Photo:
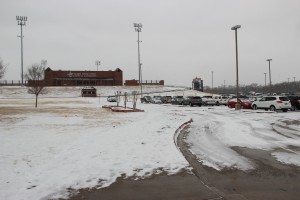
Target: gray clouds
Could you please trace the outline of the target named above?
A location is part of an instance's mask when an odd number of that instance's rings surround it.
[[[240,78],[240,84],[259,83],[264,84],[264,72],[268,72],[266,59],[271,57],[272,78],[274,83],[286,81],[295,76],[298,81],[300,77],[299,59],[300,45],[300,14],[298,10],[300,6],[300,2],[296,0],[228,0],[224,1],[218,0],[92,0],[85,1],[69,0],[40,1],[36,0],[2,0],[0,4],[1,41],[0,54],[5,63],[9,64],[5,79],[20,79],[20,39],[16,37],[21,33],[14,17],[18,15],[28,16],[28,21],[24,31],[24,68],[43,59],[48,60],[48,66],[55,70],[96,70],[95,60],[101,60],[102,64],[99,69],[108,70],[120,67],[124,72],[124,79],[138,79],[137,50],[137,34],[134,30],[133,23],[138,21],[144,25],[141,34],[141,59],[143,71],[143,79],[152,80],[164,79],[167,85],[183,85],[190,86],[194,77],[202,77],[206,85],[211,83],[211,71],[214,71],[214,86],[222,85],[225,79],[227,84],[235,85],[235,57],[234,32],[229,29],[238,23],[243,27],[238,30]]]

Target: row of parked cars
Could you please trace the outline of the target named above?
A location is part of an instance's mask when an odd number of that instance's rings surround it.
[[[216,96],[215,97],[211,96],[201,96],[203,97],[197,96],[152,96],[154,97],[148,96],[144,96],[141,100],[142,103],[156,103],[154,104],[169,103],[175,105],[188,105],[192,106],[197,105],[197,106],[208,105],[218,105],[216,106],[222,105],[226,105],[227,103],[228,97]]]
[[[281,110],[285,112],[289,110],[295,111],[296,110],[300,110],[300,96],[294,95],[290,95],[284,96],[286,95],[264,96],[254,96],[237,98],[233,96],[227,95],[219,95],[211,96],[206,96],[156,96],[143,96],[140,101],[143,103],[164,104],[169,103],[175,105],[182,105],[199,106],[208,105],[217,106],[224,105],[230,108],[235,108],[237,101],[242,109],[261,109],[274,111],[277,110]],[[115,102],[116,100],[115,96],[110,96],[106,99],[111,102]]]
[[[248,109],[255,109],[253,110],[260,109],[268,110],[272,111],[281,110],[286,113],[288,110],[296,111],[294,110],[300,110],[300,96],[292,95],[287,96],[281,95],[277,95],[273,96],[263,96],[252,98],[238,98],[238,103],[240,104],[241,108]],[[230,100],[229,100],[227,105],[231,108],[234,108],[237,103],[237,99],[235,98]]]
[[[248,97],[238,98],[238,102],[242,109],[262,109],[274,111],[277,110],[281,110],[285,112],[289,110],[300,110],[300,96],[292,95],[288,96],[280,95],[275,96],[252,96]],[[172,96],[153,96],[155,97],[148,96],[144,96],[141,100],[142,103],[153,103],[157,104],[166,103],[170,103],[176,105],[188,105],[192,106],[197,105],[197,106],[208,105],[216,105],[214,106],[225,105],[231,108],[235,108],[237,102],[237,98],[232,96],[226,96],[218,95],[216,96]]]

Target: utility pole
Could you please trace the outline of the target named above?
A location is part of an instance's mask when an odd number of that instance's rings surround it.
[[[213,96],[213,71],[211,71],[212,75],[212,89],[211,92]]]
[[[24,78],[23,73],[23,33],[22,29],[24,25],[25,26],[26,25],[27,17],[28,16],[16,16],[16,20],[18,21],[18,25],[20,25],[21,29],[21,36],[17,36],[21,38],[21,82],[23,86],[23,76]]]
[[[270,62],[269,63],[269,80],[270,92],[271,94],[271,87],[272,83],[271,78],[271,74],[270,61],[271,63],[272,59],[267,59],[266,61]]]
[[[268,73],[264,73],[265,77],[265,88],[266,86],[266,74]]]
[[[237,25],[233,27],[230,29],[235,31],[235,38],[236,54],[236,90],[237,102],[235,108],[235,110],[240,110],[240,105],[238,101],[239,95],[239,83],[238,68],[238,49],[237,34],[237,29],[241,28],[241,25]]]
[[[140,42],[141,42],[139,38],[139,34],[142,30],[142,24],[140,23],[134,23],[134,26],[135,30],[138,34],[138,41],[137,39],[138,47],[138,62],[139,78],[139,83],[141,87],[141,98],[142,96],[142,84],[141,69],[141,65],[142,65],[140,61]]]

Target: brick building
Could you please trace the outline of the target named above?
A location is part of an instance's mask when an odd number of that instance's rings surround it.
[[[45,85],[46,86],[122,86],[123,84],[123,72],[118,67],[116,70],[112,71],[73,71],[67,70],[69,71],[63,71],[61,70],[55,71],[48,67],[45,71],[44,77]]]

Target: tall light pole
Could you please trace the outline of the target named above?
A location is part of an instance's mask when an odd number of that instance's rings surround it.
[[[211,71],[212,75],[212,89],[211,92],[213,96],[213,71]]]
[[[236,54],[236,89],[237,103],[235,109],[238,110],[240,109],[240,104],[238,103],[239,91],[239,84],[238,69],[238,50],[237,35],[237,29],[241,28],[241,25],[237,25],[233,27],[230,29],[235,31],[235,38]]]
[[[97,67],[97,72],[98,70],[98,66],[100,66],[101,62],[100,60],[96,60],[95,63],[95,64]]]
[[[27,25],[26,24],[27,18],[27,16],[16,16],[16,20],[18,21],[18,25],[22,26],[21,27],[21,37],[20,35],[21,39],[21,76],[22,86],[23,84],[23,34],[22,30],[23,26]]]
[[[269,80],[270,92],[271,94],[271,87],[272,83],[271,78],[271,74],[270,61],[271,63],[272,59],[267,59],[266,61],[270,62],[269,63]]]
[[[142,96],[142,87],[141,72],[141,65],[142,65],[140,61],[140,42],[141,42],[139,38],[139,34],[142,30],[142,24],[140,23],[134,23],[134,26],[135,30],[138,34],[138,41],[137,39],[138,47],[138,62],[139,78],[139,83],[141,87],[141,98]]]
[[[264,73],[265,77],[265,88],[266,86],[266,74],[268,73]]]

